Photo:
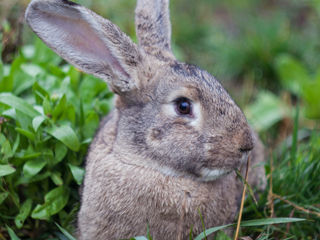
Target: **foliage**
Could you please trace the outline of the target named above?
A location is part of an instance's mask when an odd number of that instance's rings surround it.
[[[78,187],[82,182],[84,171],[82,164],[88,146],[99,123],[100,116],[104,115],[109,111],[112,94],[108,90],[106,84],[101,80],[83,74],[73,67],[64,64],[61,59],[38,40],[34,46],[25,46],[11,65],[1,65],[2,71],[0,81],[0,114],[1,118],[0,133],[0,143],[1,147],[0,158],[0,227],[0,233],[4,231],[5,224],[8,225],[9,234],[15,232],[19,236],[47,239],[50,234],[48,228],[55,228],[54,221],[59,222],[62,227],[72,230],[72,223],[79,206]]]
[[[268,190],[261,197],[257,205],[253,202],[252,198],[247,199],[247,204],[244,209],[244,213],[245,219],[251,219],[265,217],[272,215],[275,216],[293,216],[308,219],[298,224],[276,225],[271,227],[265,226],[261,229],[245,229],[244,234],[256,235],[252,232],[263,232],[264,236],[273,236],[277,239],[293,236],[297,239],[316,239],[320,232],[320,208],[319,204],[320,194],[319,187],[320,177],[319,173],[320,169],[320,131],[309,131],[308,135],[304,135],[304,141],[299,144],[293,137],[290,142],[278,147],[279,151],[272,154],[273,161],[269,162],[267,166],[267,174],[272,176],[272,184],[269,180]],[[271,204],[274,209],[273,214],[271,211]],[[281,195],[283,199],[276,197]]]

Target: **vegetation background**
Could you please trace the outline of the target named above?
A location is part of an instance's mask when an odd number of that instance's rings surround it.
[[[268,157],[265,168],[268,179],[268,186],[257,202],[252,194],[248,194],[244,210],[244,220],[249,220],[273,217],[296,217],[308,219],[304,222],[269,225],[264,222],[258,227],[241,227],[241,235],[256,239],[320,239],[320,61],[320,0],[199,0],[195,1],[181,0],[172,0],[170,5],[173,34],[173,50],[179,60],[195,64],[207,70],[219,79],[244,111],[249,121],[263,139]],[[0,239],[72,239],[65,231],[74,232],[76,214],[79,208],[79,189],[84,175],[83,160],[100,118],[112,108],[112,95],[105,84],[100,80],[82,73],[62,60],[41,42],[24,23],[24,11],[29,0],[0,0],[1,53],[0,70]],[[135,41],[134,18],[135,1],[129,0],[77,0],[115,23]],[[218,239],[229,239],[224,234],[220,233]]]

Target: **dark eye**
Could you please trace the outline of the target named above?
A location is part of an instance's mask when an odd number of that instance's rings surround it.
[[[192,104],[190,100],[184,97],[181,97],[175,100],[176,107],[176,110],[179,114],[184,115],[191,115],[192,113]]]

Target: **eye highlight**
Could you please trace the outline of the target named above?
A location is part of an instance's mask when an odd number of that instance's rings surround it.
[[[175,100],[175,108],[176,112],[180,115],[192,115],[192,103],[188,98],[182,97],[180,97]]]

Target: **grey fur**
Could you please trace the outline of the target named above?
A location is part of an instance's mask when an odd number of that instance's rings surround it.
[[[248,155],[253,156],[249,182],[260,188],[264,188],[263,148],[255,133],[251,130],[243,113],[218,81],[208,73],[195,66],[178,62],[171,52],[170,40],[171,30],[167,0],[138,0],[136,11],[136,23],[139,45],[137,46],[113,24],[80,5],[74,4],[66,0],[33,0],[27,9],[26,16],[27,22],[39,37],[64,58],[81,69],[104,79],[118,95],[116,99],[116,107],[103,122],[95,138],[90,147],[86,161],[86,170],[80,211],[78,217],[78,238],[99,240],[127,238],[146,234],[148,225],[153,239],[186,239],[192,225],[194,236],[202,231],[199,210],[203,216],[205,227],[211,227],[232,222],[236,214],[242,185],[233,170],[238,168],[243,170]],[[189,116],[180,116],[175,109],[175,100],[180,97],[187,97],[193,103],[193,114]]]

